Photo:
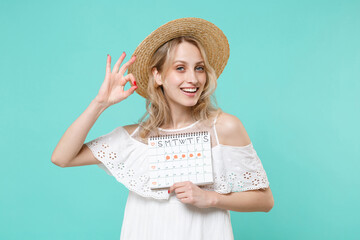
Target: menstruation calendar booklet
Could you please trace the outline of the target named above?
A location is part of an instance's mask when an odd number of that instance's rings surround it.
[[[190,181],[197,185],[213,184],[213,175],[211,151],[210,133],[206,131],[202,132],[194,132],[178,134],[164,135],[152,137],[148,138],[149,149],[149,173],[150,179],[149,183],[151,189],[168,188],[177,182]]]

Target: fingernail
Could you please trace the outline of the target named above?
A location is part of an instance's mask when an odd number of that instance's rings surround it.
[[[135,80],[134,83],[135,87],[137,85]]]
[[[170,190],[168,190],[168,193],[170,193]]]
[[[109,56],[109,54],[106,55]]]

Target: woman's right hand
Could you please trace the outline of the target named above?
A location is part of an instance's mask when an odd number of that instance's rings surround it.
[[[132,94],[137,89],[135,77],[131,74],[124,75],[129,66],[134,63],[135,59],[135,55],[119,69],[119,68],[123,61],[126,55],[124,51],[114,66],[111,72],[111,56],[109,55],[107,56],[106,73],[104,81],[95,100],[106,108],[122,101]],[[132,85],[128,90],[124,91],[125,86],[128,81],[130,81]]]

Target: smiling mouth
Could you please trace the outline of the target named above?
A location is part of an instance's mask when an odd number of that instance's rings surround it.
[[[197,92],[199,88],[181,88],[182,91],[188,93],[196,93]]]

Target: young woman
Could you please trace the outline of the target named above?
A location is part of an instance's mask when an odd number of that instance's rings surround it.
[[[210,22],[197,18],[184,18],[172,21],[160,27],[152,33],[138,46],[130,60],[121,66],[125,56],[123,52],[111,71],[111,58],[108,54],[105,79],[98,94],[85,111],[69,128],[64,134],[53,153],[52,162],[60,167],[67,167],[96,164],[130,190],[125,210],[120,239],[234,239],[231,224],[229,211],[248,212],[268,212],[272,209],[274,202],[265,171],[244,127],[238,118],[221,110],[213,105],[210,98],[215,90],[217,79],[225,67],[229,56],[228,42],[222,31]],[[148,137],[189,133],[206,132],[210,133],[213,180],[211,184],[199,185],[189,181],[176,181],[167,189],[150,189]],[[84,144],[86,136],[102,112],[109,107],[124,100],[135,91],[146,99],[146,112],[138,124],[119,126],[109,133]],[[127,81],[132,85],[128,90],[124,90]]]

